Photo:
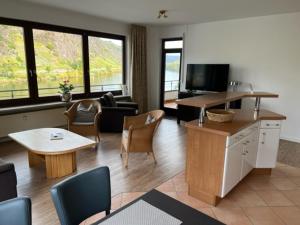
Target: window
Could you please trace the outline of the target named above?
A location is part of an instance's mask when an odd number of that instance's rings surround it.
[[[13,19],[0,18],[0,107],[39,103],[43,102],[60,101],[58,85],[67,79],[76,88],[72,91],[73,99],[95,97],[100,97],[104,92],[111,91],[115,94],[121,94],[121,92],[126,70],[125,65],[126,60],[125,47],[125,36],[52,25]]]
[[[23,98],[29,98],[29,92],[27,76],[27,72],[25,54],[24,40],[23,35],[23,28],[21,27],[5,25],[0,25],[0,100],[14,99]]]
[[[90,82],[91,92],[95,92],[116,90],[120,90],[123,82],[123,42],[120,40],[104,38],[95,37],[89,36],[89,54]]]
[[[38,88],[38,96],[52,96],[58,94],[58,84],[63,82],[66,79],[75,86],[73,93],[84,93],[83,71],[82,48],[82,39],[80,35],[42,30],[33,29],[34,48],[36,65],[36,69]]]

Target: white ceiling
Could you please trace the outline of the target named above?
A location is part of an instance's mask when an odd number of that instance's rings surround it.
[[[90,15],[131,23],[148,24],[184,24],[197,23],[238,18],[252,17],[300,11],[300,0],[21,0],[40,4],[74,11]],[[157,19],[158,11],[161,9],[169,10],[167,19]]]

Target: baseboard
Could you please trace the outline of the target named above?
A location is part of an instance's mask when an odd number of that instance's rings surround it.
[[[290,137],[281,136],[280,139],[293,142],[300,143],[300,138]]]

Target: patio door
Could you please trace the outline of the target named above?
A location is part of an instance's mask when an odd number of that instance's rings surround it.
[[[161,78],[161,85],[160,106],[167,114],[176,115],[176,109],[177,105],[175,103],[178,97],[178,93],[180,89],[181,72],[182,52],[182,48],[183,44],[182,38],[174,38],[170,39],[162,39],[162,55]]]

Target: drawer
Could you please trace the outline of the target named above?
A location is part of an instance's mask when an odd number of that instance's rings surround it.
[[[231,136],[227,137],[226,147],[230,146],[240,141],[246,137],[253,132],[258,130],[259,128],[259,123],[257,122],[254,124],[253,124],[250,126]]]
[[[271,128],[269,129],[280,128],[281,126],[281,120],[262,120],[260,126],[262,128],[266,129]]]

